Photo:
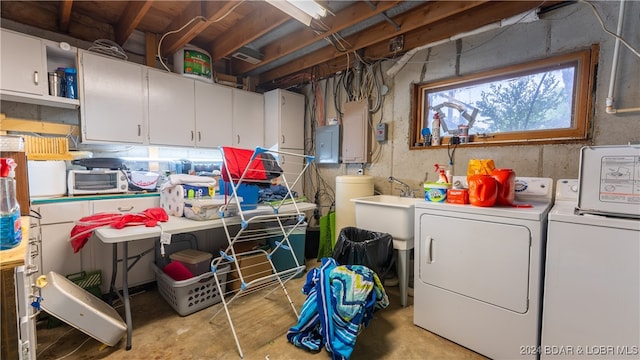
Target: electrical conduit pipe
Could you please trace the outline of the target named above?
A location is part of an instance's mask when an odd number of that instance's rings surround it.
[[[619,56],[618,57],[619,51],[620,38],[622,31],[622,27],[624,12],[625,4],[625,0],[621,0],[620,3],[618,19],[618,23],[616,31],[617,36],[615,41],[611,71],[608,95],[606,99],[606,114],[612,114],[634,112],[640,111],[640,107],[632,108],[620,109],[616,109],[613,107],[614,101],[613,95],[616,77],[617,67]]]

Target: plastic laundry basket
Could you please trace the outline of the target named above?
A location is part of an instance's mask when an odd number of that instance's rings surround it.
[[[184,316],[188,315],[213,305],[221,301],[221,296],[216,285],[216,281],[213,272],[208,272],[194,277],[190,279],[179,281],[174,280],[154,264],[152,265],[155,272],[159,292],[165,300],[179,315]],[[221,284],[225,284],[227,274],[229,271],[229,264],[218,270],[218,276]],[[223,294],[226,289],[222,288]]]

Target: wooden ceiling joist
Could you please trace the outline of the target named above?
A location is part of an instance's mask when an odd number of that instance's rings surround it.
[[[352,52],[391,38],[407,32],[438,21],[481,5],[489,1],[470,1],[446,2],[428,2],[421,6],[395,17],[394,21],[401,25],[401,31],[396,31],[394,26],[386,22],[380,23],[345,39],[351,47],[348,51]],[[260,75],[260,83],[264,83],[284,76],[331,60],[336,57],[340,57],[343,53],[333,47],[327,46],[308,55],[297,59],[285,65],[265,72]]]
[[[234,1],[230,1],[220,2],[215,1],[211,2],[204,2],[200,3],[196,2],[190,4],[181,15],[176,18],[168,27],[167,31],[171,31],[179,29],[196,17],[203,17],[194,21],[188,26],[180,32],[167,37],[167,41],[161,50],[163,55],[170,55],[182,48],[192,40],[213,22],[216,22],[236,7],[238,3]]]
[[[373,10],[366,2],[358,2],[337,13],[335,17],[331,16],[326,17],[323,22],[329,29],[318,34],[311,29],[291,34],[284,43],[279,42],[267,45],[260,50],[265,56],[259,64],[252,64],[244,62],[237,62],[233,67],[234,73],[239,74],[244,74],[254,69],[267,64],[307,46],[323,38],[328,37],[338,32],[376,15],[380,14],[392,8],[397,5],[398,1],[380,1]]]
[[[291,19],[273,6],[266,6],[268,7],[258,9],[247,16],[242,22],[242,26],[237,26],[230,29],[218,37],[220,39],[209,46],[211,55],[213,60],[219,60],[230,55],[238,49],[281,25]]]
[[[128,3],[127,7],[115,28],[116,43],[123,45],[139,24],[153,3],[153,0],[149,0],[145,1],[132,1]]]
[[[61,4],[60,9],[59,22],[59,26],[61,31],[67,33],[69,29],[73,0],[64,0]]]

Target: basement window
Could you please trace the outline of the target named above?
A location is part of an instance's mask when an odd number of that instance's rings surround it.
[[[572,141],[583,141],[588,138],[589,118],[591,114],[592,97],[599,46],[595,45],[589,49],[459,77],[413,85],[413,101],[411,135],[411,149],[424,149],[425,135],[433,132],[432,123],[436,113],[440,118],[441,145],[460,143],[467,145],[479,144],[488,145],[497,144],[552,143]]]

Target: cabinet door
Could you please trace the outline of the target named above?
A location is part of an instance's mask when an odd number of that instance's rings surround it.
[[[283,90],[281,96],[281,110],[280,129],[281,135],[280,139],[281,143],[281,148],[287,148],[304,149],[304,105],[305,99],[303,95]]]
[[[264,94],[265,104],[265,146],[270,147],[277,144],[279,148],[300,149],[304,149],[304,95],[299,94],[280,89],[276,89]]]
[[[39,274],[46,274],[50,271],[54,271],[64,276],[84,270],[92,270],[92,247],[85,245],[78,253],[74,253],[72,247],[69,242],[71,230],[76,224],[75,222],[81,218],[89,215],[89,201],[75,201],[71,202],[35,205],[31,208],[40,214],[42,218],[38,221],[39,227],[31,230],[38,232],[40,237],[40,250],[35,262],[39,267]]]
[[[233,146],[244,148],[252,149],[258,146],[263,146],[264,136],[264,99],[262,94],[237,89],[233,89]]]
[[[193,146],[196,140],[195,121],[194,80],[174,74],[151,69],[148,72],[149,107],[149,140],[150,144],[163,145]]]
[[[0,42],[0,63],[1,68],[0,85],[2,90],[9,90],[24,93],[40,95],[48,93],[47,81],[47,74],[44,64],[44,58],[42,42],[36,38],[25,36],[8,31],[2,30]]]
[[[81,121],[83,132],[83,141],[92,142],[144,143],[144,121],[146,114],[146,106],[144,72],[144,68],[140,65],[87,52],[81,52],[81,116]]]
[[[211,148],[221,146],[230,146],[232,142],[233,129],[232,124],[232,108],[230,105],[232,102],[232,88],[215,84],[209,84],[199,81],[195,81],[195,109],[196,131],[196,146]]]
[[[62,223],[58,224],[46,225],[40,228],[42,240],[42,263],[41,274],[45,275],[52,270],[64,276],[82,271],[83,269],[83,255],[88,251],[84,248],[78,253],[74,253],[69,241],[70,232],[75,225],[74,223]]]
[[[151,266],[154,261],[154,248],[157,238],[148,238],[150,239],[138,240],[129,242],[128,249],[128,253],[129,257],[143,254],[140,259],[130,270],[128,274],[128,282],[130,286],[137,286],[155,281],[155,274]],[[146,197],[144,198],[122,199],[114,199],[95,201],[93,203],[93,213],[99,213],[103,212],[112,213],[137,213],[149,208],[159,206],[159,197]],[[102,270],[103,276],[103,281],[101,288],[103,293],[108,292],[113,266],[113,244],[106,244],[94,237],[95,264],[96,268]],[[122,279],[122,263],[118,263],[118,271],[116,281],[116,287],[121,289]],[[118,257],[122,258],[122,245],[118,243]],[[130,265],[133,260],[129,260]]]

